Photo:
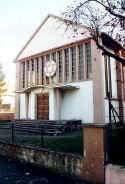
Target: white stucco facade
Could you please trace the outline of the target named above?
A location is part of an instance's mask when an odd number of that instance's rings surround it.
[[[72,83],[72,87],[76,87],[78,88],[74,88],[61,90],[62,97],[61,101],[62,103],[60,109],[61,107],[61,119],[64,120],[79,119],[83,121],[81,122],[88,123],[92,123],[93,121],[93,85],[92,81],[86,81],[84,82],[80,82]],[[29,110],[28,115],[29,119],[37,119],[37,94],[46,93],[50,94],[49,95],[49,119],[52,120],[57,120],[57,114],[58,110],[56,98],[56,90],[54,89],[49,89],[47,88],[45,89],[40,88],[32,91],[31,92],[29,96]],[[21,94],[20,97],[20,102],[21,100],[20,107],[20,119],[25,119],[26,117],[26,98],[25,94]]]
[[[79,88],[72,90],[66,90],[63,92],[62,101],[62,109],[61,118],[64,119],[68,120],[73,119],[80,119],[85,123],[92,123],[93,121],[93,85],[92,81],[87,81],[83,82],[80,82],[72,84],[75,86],[75,85],[79,87]]]

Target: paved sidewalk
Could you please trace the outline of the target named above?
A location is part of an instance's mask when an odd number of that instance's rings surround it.
[[[10,160],[9,158],[0,156],[0,184],[86,184],[88,183],[77,180],[73,180],[72,178],[68,177],[53,173],[45,169],[31,166],[32,165],[22,165],[21,163]]]

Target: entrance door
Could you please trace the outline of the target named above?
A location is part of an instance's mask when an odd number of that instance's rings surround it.
[[[44,94],[38,94],[37,97],[37,119],[39,119],[48,120],[49,118],[49,97],[48,93]]]

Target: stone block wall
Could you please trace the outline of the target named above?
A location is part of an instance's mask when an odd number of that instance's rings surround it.
[[[105,158],[106,146],[105,142],[106,134],[106,124],[85,124],[83,130],[83,140],[84,142],[83,147],[84,155],[82,156],[73,155],[73,154],[60,153],[41,148],[42,149],[37,149],[32,147],[28,147],[0,142],[0,154],[7,155],[13,158],[13,159],[17,159],[31,163],[34,163],[59,172],[62,173],[67,173],[73,176],[77,176],[81,179],[88,181],[88,182],[103,183],[105,182]]]
[[[82,157],[73,155],[74,154],[57,153],[59,152],[52,151],[45,149],[38,149],[31,147],[26,147],[12,144],[8,144],[0,142],[0,155],[7,155],[12,158],[15,159],[22,161],[39,165],[43,166],[46,168],[48,168],[57,171],[61,173],[67,173],[73,176],[75,176],[80,177],[81,165]]]

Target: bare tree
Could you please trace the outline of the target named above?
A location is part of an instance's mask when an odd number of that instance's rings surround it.
[[[88,27],[93,38],[96,42],[97,47],[102,50],[104,54],[109,56],[112,57],[120,62],[124,65],[125,65],[125,59],[117,55],[115,51],[119,50],[125,46],[125,0],[74,0],[74,3],[71,4],[64,13],[65,18],[67,18],[76,24],[83,24]],[[109,43],[117,41],[117,50],[116,48],[114,49],[115,53],[115,54],[114,54],[107,49],[104,45],[105,44],[100,44],[99,39],[101,38],[103,42],[105,36],[107,40],[108,38]]]

